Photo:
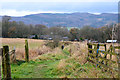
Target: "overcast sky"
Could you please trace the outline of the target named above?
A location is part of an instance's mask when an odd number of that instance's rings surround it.
[[[0,2],[119,2],[119,0],[0,0]]]
[[[96,14],[105,13],[117,13],[118,11],[118,4],[119,0],[0,0],[0,15],[18,16],[23,16],[31,14],[44,13],[65,13],[82,12],[87,12]]]

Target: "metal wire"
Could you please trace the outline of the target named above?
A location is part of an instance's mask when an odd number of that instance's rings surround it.
[[[10,55],[14,54],[15,50],[12,50],[12,51],[5,53],[4,57],[5,56],[8,54]],[[3,55],[2,57],[2,61],[4,59]]]

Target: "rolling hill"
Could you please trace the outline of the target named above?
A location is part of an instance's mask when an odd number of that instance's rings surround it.
[[[22,21],[26,24],[41,24],[45,25],[49,27],[55,26],[59,26],[74,27],[82,27],[88,25],[94,27],[99,27],[103,26],[107,24],[113,24],[118,22],[118,14],[107,13],[103,13],[98,15],[89,13],[42,13],[38,14],[33,14],[20,17],[12,17],[11,21]]]

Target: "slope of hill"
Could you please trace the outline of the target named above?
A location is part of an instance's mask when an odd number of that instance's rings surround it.
[[[22,21],[26,24],[41,24],[45,25],[49,27],[56,26],[60,26],[75,27],[80,27],[84,26],[89,25],[93,27],[99,27],[103,26],[107,24],[110,24],[117,23],[118,19],[117,17],[119,16],[117,14],[107,13],[103,13],[99,15],[92,14],[88,13],[53,13],[55,14],[51,13],[39,13],[41,14],[36,14],[28,15],[21,17],[12,17],[12,21]]]

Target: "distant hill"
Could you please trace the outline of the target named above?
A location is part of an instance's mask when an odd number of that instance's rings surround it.
[[[41,24],[45,25],[49,27],[55,26],[59,26],[74,27],[82,27],[88,25],[94,27],[99,27],[103,26],[107,24],[113,24],[118,22],[118,16],[117,14],[107,13],[103,13],[99,15],[92,14],[88,13],[53,13],[55,14],[51,13],[39,13],[41,14],[36,14],[28,15],[21,17],[12,17],[12,21],[22,21],[26,24]]]

